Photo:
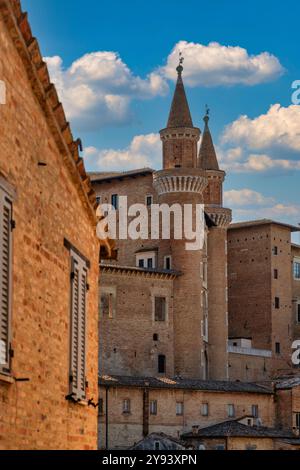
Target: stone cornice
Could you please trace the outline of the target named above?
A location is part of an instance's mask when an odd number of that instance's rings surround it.
[[[232,212],[230,209],[222,208],[224,207],[205,206],[205,211],[217,227],[224,228],[228,228],[232,220]]]
[[[164,280],[173,280],[182,274],[180,272],[174,271],[159,270],[153,269],[154,270],[148,269],[140,268],[125,266],[106,264],[100,264],[100,270],[102,274],[107,274],[127,276],[133,277],[154,278]]]
[[[208,183],[207,179],[205,177],[204,173],[198,170],[191,168],[183,168],[185,169],[164,170],[154,173],[153,179],[154,177],[153,183],[154,187],[159,195],[170,193],[197,193],[202,194]]]

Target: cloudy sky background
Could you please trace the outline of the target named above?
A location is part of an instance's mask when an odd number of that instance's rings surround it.
[[[187,0],[184,4],[178,0],[155,0],[148,4],[137,0],[106,2],[99,0],[43,0],[41,9],[41,0],[23,0],[23,7],[29,11],[31,24],[47,60],[51,76],[57,87],[76,137],[80,135],[85,145],[84,153],[87,169],[96,171],[123,170],[148,166],[156,168],[161,167],[161,146],[158,133],[166,124],[176,77],[179,51],[184,53],[184,79],[195,126],[202,128],[205,104],[211,108],[211,127],[221,166],[228,172],[225,197],[227,205],[233,208],[235,220],[268,217],[296,224],[300,223],[300,106],[291,104],[292,82],[300,78],[298,21],[300,9],[293,1],[286,1],[284,6],[267,0],[262,2],[217,1]]]

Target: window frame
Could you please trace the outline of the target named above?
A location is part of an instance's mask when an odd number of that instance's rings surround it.
[[[208,417],[209,415],[209,403],[202,403],[201,408],[201,416],[204,417]]]
[[[86,381],[87,348],[87,339],[88,309],[87,311],[88,301],[87,297],[88,291],[88,279],[89,265],[83,256],[81,256],[77,250],[70,249],[70,262],[71,266],[70,283],[71,296],[70,307],[70,327],[69,378],[70,376],[69,391],[71,396],[74,401],[84,401],[86,397],[87,379]],[[82,305],[82,294],[84,294],[84,313],[78,309],[77,314],[77,325],[75,329],[75,317],[76,313],[75,308],[76,303]],[[78,296],[76,301],[75,281],[77,282]],[[78,267],[78,278],[76,278],[76,267]],[[82,323],[82,317],[84,317],[84,326]],[[82,357],[82,349],[84,349],[83,359]],[[77,338],[75,339],[76,333],[77,329]],[[81,343],[81,349],[79,346]]]
[[[167,359],[165,354],[158,354],[157,361],[157,366],[158,374],[162,375],[166,374],[167,368]],[[162,359],[163,360],[164,368],[160,367],[162,363]]]
[[[119,195],[117,194],[112,194],[111,197],[111,205],[116,211],[119,210]]]
[[[164,323],[166,323],[167,319],[167,298],[164,296],[155,295],[154,298],[154,321],[161,324]],[[159,315],[157,313],[157,302],[159,299],[164,301],[163,303],[164,311],[162,317],[164,319],[159,319]]]
[[[294,281],[300,281],[300,262],[300,258],[295,257],[293,260],[293,277]],[[298,265],[298,269],[296,269],[296,265]],[[297,275],[298,273],[299,277],[297,277],[296,273]]]
[[[13,207],[15,196],[14,192],[10,185],[0,176],[0,229],[1,233],[0,238],[0,261],[2,267],[2,248],[4,240],[3,224],[4,222],[4,211],[7,210],[9,219],[8,224],[8,239],[7,276],[7,308],[6,315],[7,329],[5,337],[2,341],[4,344],[4,360],[2,364],[0,362],[0,374],[5,375],[11,375],[12,359],[12,349],[11,345],[12,339],[12,309],[13,287],[13,231],[14,227],[13,218]],[[0,306],[1,310],[0,317],[1,322],[2,310],[5,307],[2,304],[2,287],[0,293]],[[0,274],[0,281],[2,284],[2,268]]]
[[[122,414],[127,415],[131,414],[131,400],[129,398],[125,398],[124,400],[123,398],[122,413]]]
[[[158,401],[156,400],[151,400],[149,406],[149,411],[151,416],[157,416],[158,412]]]
[[[176,405],[176,416],[184,416],[184,402],[178,402],[177,400]]]
[[[236,417],[236,413],[235,406],[234,404],[228,404],[227,406],[227,410],[228,418],[234,418]]]
[[[164,257],[164,269],[168,271],[171,271],[172,269],[172,255],[168,255]],[[169,262],[169,267],[167,267],[167,262]]]

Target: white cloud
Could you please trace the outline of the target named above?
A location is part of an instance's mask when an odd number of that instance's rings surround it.
[[[147,167],[157,168],[161,166],[161,162],[162,154],[160,136],[157,134],[149,134],[143,135],[135,136],[127,148],[118,150],[114,149],[106,149],[100,150],[93,147],[86,148],[84,154],[86,164],[88,168],[94,171],[115,171],[113,170],[122,171]]]
[[[233,172],[257,173],[282,171],[289,172],[300,170],[300,106],[292,105],[288,107],[283,107],[278,104],[271,106],[268,112],[252,119],[247,116],[242,116],[225,128],[220,140],[220,160],[224,169]]]
[[[158,95],[163,95],[167,93],[169,88],[165,79],[156,72],[151,73],[144,79],[134,75],[117,53],[102,51],[87,54],[75,61],[69,68],[65,69],[61,58],[57,56],[45,58],[50,72],[51,79],[57,87],[61,99],[64,105],[68,118],[80,123],[81,128],[97,128],[106,124],[118,124],[130,121],[130,104],[133,99],[148,99]]]
[[[178,64],[179,53],[182,52],[185,58],[184,71],[185,83],[191,86],[205,86],[232,85],[241,84],[249,86],[271,81],[279,77],[284,73],[284,69],[277,58],[273,55],[267,52],[263,52],[257,55],[250,55],[246,49],[238,46],[225,46],[213,41],[207,45],[192,42],[180,41],[175,46],[168,58],[166,66],[162,68],[162,72],[168,79],[176,79],[176,68]]]
[[[272,203],[274,202],[274,198],[266,197],[260,193],[250,189],[242,189],[240,190],[233,190],[225,191],[224,194],[225,205],[229,207],[252,206],[260,206]]]
[[[252,149],[264,149],[278,147],[283,147],[295,151],[300,151],[300,106],[294,105],[287,107],[282,107],[279,103],[271,106],[268,112],[252,120],[246,115],[240,117],[235,121],[226,127],[222,137],[222,143],[226,144],[230,143],[236,145],[240,144],[245,145]]]
[[[296,225],[300,222],[300,206],[295,204],[288,205],[286,204],[276,204],[267,207],[253,208],[241,208],[234,210],[234,221],[243,220],[250,220],[257,219],[266,218],[278,221],[284,221],[284,222]]]

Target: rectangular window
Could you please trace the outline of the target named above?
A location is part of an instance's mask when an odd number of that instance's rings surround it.
[[[299,301],[296,305],[296,319],[298,324],[300,324],[300,303]]]
[[[278,279],[279,278],[278,269],[274,269],[274,279]]]
[[[71,333],[70,356],[70,393],[75,400],[82,400],[86,398],[86,348],[87,300],[87,295],[88,285],[87,280],[88,270],[86,261],[76,253],[71,250]]]
[[[296,427],[299,431],[300,429],[300,413],[296,413],[295,417],[295,421]]]
[[[171,256],[166,256],[164,260],[164,269],[167,270],[171,270],[172,268],[172,260]]]
[[[280,298],[279,297],[275,297],[275,309],[280,309]]]
[[[281,346],[279,342],[276,342],[275,345],[275,350],[276,354],[280,354],[281,352]]]
[[[151,258],[150,257],[147,261],[147,268],[149,269],[153,269],[153,259]]]
[[[155,297],[155,321],[160,322],[165,322],[166,320],[166,298],[162,297]]]
[[[209,414],[209,404],[207,403],[203,403],[201,407],[201,415],[205,417],[207,417]]]
[[[138,262],[138,267],[140,268],[144,268],[145,266],[145,260],[143,259],[139,259]]]
[[[12,231],[13,227],[12,218],[12,201],[6,192],[0,188],[0,305],[0,373],[8,374],[10,371],[10,357],[11,325],[11,308],[12,268]]]
[[[123,414],[130,414],[131,412],[131,403],[130,399],[125,399],[123,402]]]
[[[157,402],[156,400],[152,400],[151,402],[150,400],[150,415],[157,415],[157,408],[158,410]]]
[[[278,254],[278,248],[279,247],[275,246],[273,248],[273,255],[277,256]]]
[[[294,279],[296,280],[300,280],[300,261],[295,261],[294,264]]]
[[[146,195],[146,203],[147,207],[150,207],[153,203],[153,197],[152,195],[148,195],[147,197]]]
[[[111,293],[102,293],[101,296],[101,313],[102,317],[107,317],[111,320],[114,316],[114,295]]]
[[[182,402],[177,402],[176,405],[176,416],[183,416],[184,412],[184,403]]]
[[[166,372],[166,356],[164,355],[159,355],[158,358],[158,373],[161,374],[165,374]]]
[[[114,208],[116,210],[120,209],[119,208],[119,196],[117,194],[113,194],[115,195],[112,195],[111,200],[111,204]]]
[[[254,418],[258,418],[259,416],[259,409],[258,405],[252,405],[252,417]]]
[[[228,407],[228,417],[233,418],[235,417],[235,406],[233,404],[229,404]]]

